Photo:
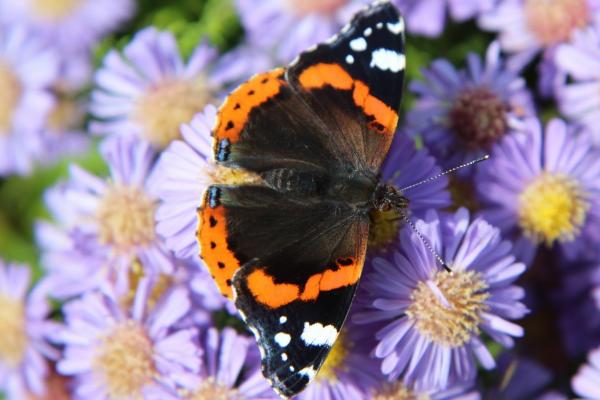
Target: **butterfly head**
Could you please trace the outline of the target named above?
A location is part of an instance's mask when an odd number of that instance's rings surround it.
[[[402,192],[392,185],[386,184],[379,184],[376,188],[373,195],[372,204],[375,209],[384,212],[392,210],[396,210],[401,211],[409,207],[409,199],[402,194]]]

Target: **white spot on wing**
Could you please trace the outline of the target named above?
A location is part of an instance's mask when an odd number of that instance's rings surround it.
[[[370,67],[376,67],[384,71],[389,70],[395,73],[400,71],[404,69],[406,61],[405,56],[392,50],[380,48],[372,52],[372,58],[370,63]]]
[[[351,40],[350,45],[351,49],[358,52],[366,50],[367,46],[367,43],[365,39],[361,37]]]
[[[291,340],[291,336],[289,334],[282,332],[278,332],[274,337],[275,342],[281,347],[285,347],[289,344]]]
[[[372,33],[372,28],[368,27],[370,28],[366,28],[363,33],[365,37],[367,37],[371,35]]]
[[[397,35],[404,31],[404,23],[403,19],[399,19],[399,20],[396,24],[388,23],[386,25],[388,30],[392,33],[396,35]]]
[[[295,368],[292,366],[290,366],[289,369],[292,373],[293,372],[295,371]]]
[[[380,22],[376,24],[376,28],[379,29],[381,29],[383,27],[383,23]]]
[[[317,372],[312,366],[308,366],[299,371],[299,374],[307,376],[309,380],[312,380],[315,376]]]
[[[288,357],[286,353],[282,353],[281,356],[282,361],[284,361],[284,362],[288,360]]]
[[[336,328],[332,325],[323,326],[321,323],[317,323],[311,324],[309,322],[305,322],[303,331],[301,335],[301,339],[308,345],[319,346],[327,345],[325,346],[332,346],[336,338],[338,333]]]
[[[354,57],[351,55],[347,55],[345,59],[348,64],[353,64],[354,61]]]
[[[281,316],[279,319],[279,323],[282,324],[283,324],[287,322],[287,317],[285,316]]]

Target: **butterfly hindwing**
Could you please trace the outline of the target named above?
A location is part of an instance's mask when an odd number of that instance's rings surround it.
[[[209,219],[200,230],[205,242],[214,241],[216,246],[202,250],[205,259],[235,260],[233,268],[225,262],[211,272],[222,289],[233,290],[236,306],[255,335],[263,354],[262,362],[263,372],[281,394],[288,396],[301,390],[319,369],[334,342],[348,312],[364,262],[369,221],[367,216],[341,204],[327,203],[298,203],[269,188],[258,186],[214,186],[209,189],[201,214]],[[216,232],[216,237],[211,237],[211,231]]]

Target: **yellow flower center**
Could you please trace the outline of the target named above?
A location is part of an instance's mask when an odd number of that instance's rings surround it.
[[[154,218],[156,206],[156,202],[143,191],[138,188],[120,185],[115,185],[108,189],[101,201],[96,216],[100,226],[99,237],[101,243],[112,245],[120,252],[126,252],[136,246],[146,246],[155,239],[155,231]]]
[[[408,388],[402,383],[402,382],[398,381],[393,384],[388,384],[383,387],[383,389],[378,392],[374,395],[373,400],[429,400],[430,398],[427,394],[418,395]]]
[[[569,40],[574,30],[587,26],[590,19],[590,11],[586,0],[527,0],[525,6],[525,14],[527,23],[530,29],[537,38],[543,45],[548,46],[563,42]]]
[[[287,0],[287,4],[290,9],[298,15],[303,16],[314,13],[322,14],[326,15],[331,14],[344,5],[349,1],[347,0]]]
[[[82,125],[83,121],[82,120],[83,116],[81,111],[77,104],[77,102],[71,99],[64,98],[57,101],[48,118],[47,125],[53,133],[61,133],[68,129],[70,129]]]
[[[12,123],[13,115],[21,97],[22,92],[22,88],[17,76],[13,72],[9,66],[0,60],[0,134],[9,134]]]
[[[17,367],[23,360],[28,342],[25,327],[25,311],[22,303],[4,295],[0,294],[0,361],[12,367]]]
[[[191,393],[182,393],[181,397],[187,400],[240,400],[243,398],[236,389],[232,389],[225,386],[216,381],[212,376],[203,381],[199,388]]]
[[[521,228],[528,237],[537,242],[545,242],[549,247],[555,240],[566,241],[573,240],[579,232],[585,221],[589,205],[586,199],[586,195],[575,180],[561,174],[554,174],[545,172],[532,181],[519,196],[519,219]]]
[[[389,211],[385,211],[373,210],[370,214],[370,219],[371,221],[369,233],[369,249],[383,250],[397,238],[401,225],[401,220],[400,213],[396,210],[393,209]]]
[[[180,137],[180,124],[189,122],[195,114],[201,111],[209,100],[209,92],[204,79],[197,79],[192,81],[169,81],[157,85],[142,96],[137,102],[133,117],[136,121],[142,125],[143,131],[142,135],[155,146],[164,148],[172,141]]]
[[[34,0],[32,3],[32,11],[41,17],[58,20],[66,16],[76,10],[82,0]]]
[[[456,270],[452,272],[442,271],[437,272],[434,278],[426,282],[420,281],[411,294],[412,302],[406,313],[421,334],[437,344],[448,347],[460,347],[470,340],[471,336],[479,331],[478,326],[481,321],[480,313],[488,308],[484,301],[490,296],[485,291],[488,287],[477,272]]]
[[[354,346],[353,343],[348,340],[346,334],[342,331],[339,335],[335,343],[318,373],[316,377],[316,381],[325,380],[332,382],[337,381],[338,371],[342,370],[346,370],[345,359]]]
[[[133,321],[128,321],[119,325],[101,341],[99,352],[94,361],[94,371],[104,378],[109,399],[141,398],[141,392],[144,386],[152,381],[156,374],[156,370],[153,358],[153,347],[143,328]]]

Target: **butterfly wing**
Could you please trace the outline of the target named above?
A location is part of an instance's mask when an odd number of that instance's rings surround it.
[[[351,142],[354,148],[359,149],[363,164],[377,171],[384,159],[391,144],[398,120],[398,111],[401,102],[404,82],[405,58],[404,22],[396,8],[386,1],[374,3],[356,15],[350,23],[342,29],[341,33],[313,49],[300,55],[286,71],[286,78],[292,86],[318,114],[328,113],[332,104],[342,104],[342,109],[346,111],[335,122],[342,127],[348,120],[356,123],[363,129],[344,129],[345,136],[335,136]]]
[[[364,262],[368,232],[368,209],[358,209],[342,198],[335,201],[314,193],[305,197],[263,185],[221,186],[210,187],[199,211],[200,223],[198,233],[202,256],[223,293],[235,299],[238,309],[256,336],[263,353],[263,372],[282,395],[291,396],[303,389],[322,365],[347,315]],[[220,109],[215,130],[215,159],[223,166],[248,170],[263,176],[275,170],[293,171],[294,176],[306,171],[310,176],[321,176],[334,189],[338,177],[363,175],[374,182],[371,192],[350,191],[349,195],[369,201],[375,184],[375,177],[391,143],[396,126],[403,81],[404,59],[403,23],[397,11],[387,2],[378,2],[359,13],[342,33],[327,43],[301,55],[287,70],[279,69],[255,76],[231,94]]]
[[[214,274],[218,283],[229,290],[233,289],[236,305],[248,325],[255,335],[263,356],[262,363],[263,372],[278,392],[285,396],[291,396],[304,388],[320,368],[337,337],[351,304],[364,262],[368,232],[368,217],[346,205],[326,202],[316,203],[299,203],[272,189],[258,186],[213,186],[208,192],[205,206],[201,212],[201,235],[217,244],[203,252],[203,256],[222,263],[222,268]]]

